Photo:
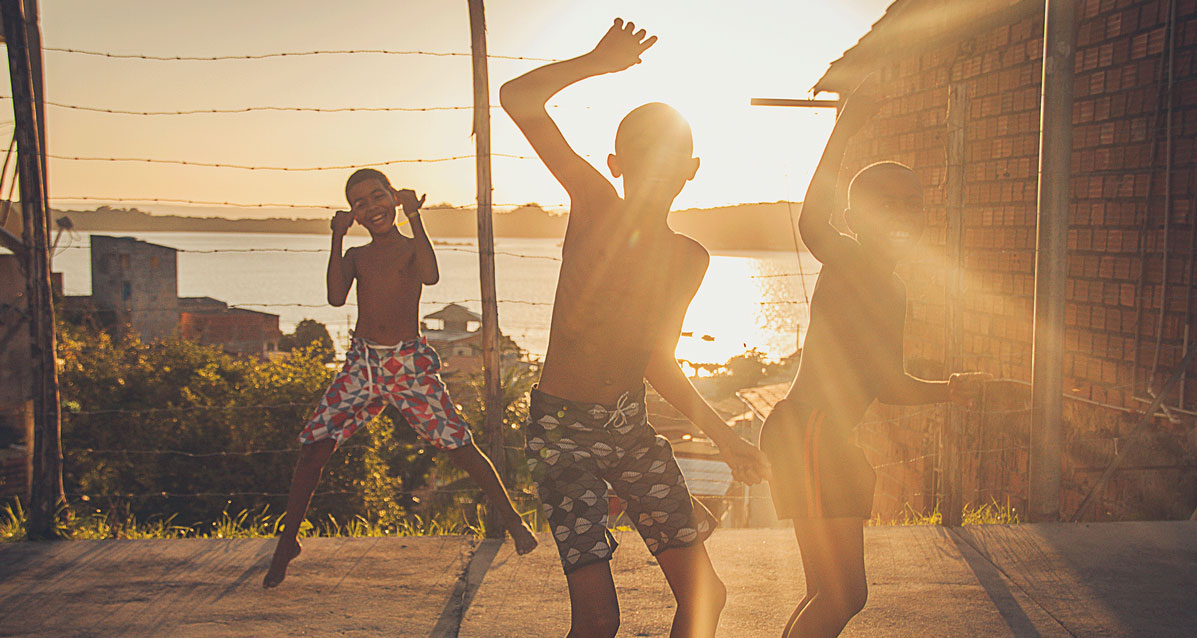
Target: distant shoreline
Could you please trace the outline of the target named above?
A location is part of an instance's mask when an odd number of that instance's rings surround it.
[[[670,223],[675,231],[691,236],[708,248],[727,250],[794,250],[794,239],[789,220],[792,209],[800,209],[800,204],[778,202],[774,203],[748,204],[709,209],[692,209],[671,213]],[[324,218],[293,218],[237,219],[216,216],[204,217],[154,214],[133,208],[123,209],[102,206],[94,210],[55,210],[53,218],[69,217],[74,230],[88,232],[188,232],[328,234],[328,221]],[[494,236],[504,238],[563,238],[569,214],[552,214],[533,204],[508,212],[499,212],[494,215]],[[476,215],[473,209],[428,207],[422,216],[429,234],[435,238],[464,238],[477,236]],[[362,229],[355,227],[350,232],[364,234]]]

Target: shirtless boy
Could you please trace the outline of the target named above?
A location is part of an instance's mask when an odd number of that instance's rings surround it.
[[[912,252],[925,227],[922,187],[915,173],[896,161],[873,164],[860,171],[851,182],[846,219],[855,237],[839,233],[831,224],[837,176],[848,139],[865,125],[878,107],[867,84],[847,99],[807,192],[798,224],[804,245],[823,265],[810,303],[810,321],[796,378],[786,398],[775,406],[761,432],[761,446],[772,463],[771,493],[779,517],[792,519],[806,578],[806,593],[784,629],[783,638],[825,638],[837,636],[849,620],[864,607],[867,595],[863,551],[863,521],[871,515],[875,473],[860,448],[851,441],[851,432],[875,398],[885,403],[909,405],[949,401],[968,404],[976,400],[984,374],[952,374],[948,381],[923,381],[904,372],[903,337],[906,306],[905,287],[894,271],[898,261]]]
[[[284,579],[287,566],[302,551],[297,535],[326,462],[336,448],[390,404],[396,407],[419,436],[443,451],[481,487],[492,507],[498,507],[520,555],[532,551],[538,542],[516,512],[491,462],[474,444],[467,424],[457,413],[439,374],[440,361],[436,352],[419,333],[418,308],[423,285],[433,285],[440,279],[436,259],[418,212],[425,198],[417,200],[413,190],[394,190],[383,172],[363,168],[349,177],[345,192],[352,211],[338,211],[331,220],[332,242],[327,274],[328,303],[339,308],[344,304],[352,284],[357,280],[358,318],[345,363],[299,437],[302,447],[293,478],[282,530],[263,587],[275,587]],[[342,252],[343,236],[355,222],[369,230],[371,243]],[[396,225],[396,209],[401,205],[413,232],[412,239],[400,234]]]
[[[716,442],[738,480],[756,484],[768,471],[763,455],[731,430],[693,388],[674,356],[684,314],[705,273],[710,257],[700,244],[671,230],[666,222],[673,200],[698,169],[688,123],[671,107],[658,103],[642,105],[623,118],[616,134],[615,151],[606,161],[613,177],[623,179],[623,198],[605,177],[573,151],[547,112],[546,101],[574,82],[631,68],[657,39],[617,19],[591,53],[538,68],[502,86],[500,102],[572,201],[547,351],[525,431],[528,459],[566,573],[571,605],[571,638],[615,636],[620,616],[609,564],[616,542],[607,528],[606,480],[627,504],[628,515],[662,569],[677,601],[671,636],[713,636],[726,594],[703,545],[717,522],[689,493],[668,442],[647,424],[644,380]]]

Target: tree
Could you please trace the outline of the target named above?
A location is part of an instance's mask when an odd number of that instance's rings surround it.
[[[216,520],[222,511],[256,510],[268,504],[274,513],[282,513],[299,444],[296,437],[333,375],[325,365],[319,344],[295,348],[291,356],[276,362],[234,358],[215,348],[173,338],[147,345],[131,336],[115,337],[61,324],[58,356],[62,361],[64,476],[70,501],[109,511],[126,511],[142,519],[175,515],[179,524],[202,524]],[[359,515],[372,522],[392,524],[408,510],[402,494],[426,483],[429,460],[409,459],[410,447],[385,415],[341,447],[329,462],[308,517],[314,519],[332,516],[342,523]]]
[[[295,349],[315,345],[324,363],[328,363],[336,359],[332,339],[325,324],[313,319],[306,318],[298,322],[293,333],[284,333],[280,339],[279,350],[291,352]]]

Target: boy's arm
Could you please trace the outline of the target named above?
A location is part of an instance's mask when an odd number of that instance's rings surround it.
[[[423,226],[419,212],[426,198],[426,194],[417,200],[414,191],[410,189],[392,191],[397,201],[402,207],[412,229],[415,248],[413,258],[413,263],[417,274],[424,285],[433,285],[439,281],[439,270],[434,250]]]
[[[688,304],[700,285],[710,257],[700,246],[693,248],[702,261],[695,259],[694,276],[685,281],[686,303],[677,303],[678,309],[661,332],[668,337],[662,338],[654,349],[645,372],[646,379],[661,396],[706,434],[719,448],[721,457],[731,467],[735,480],[749,484],[755,484],[770,477],[768,462],[763,453],[732,430],[696,390],[679,365],[675,353],[682,323]]]
[[[622,20],[617,20],[591,52],[575,58],[542,66],[505,83],[500,89],[500,103],[553,175],[567,191],[572,199],[588,197],[617,196],[613,187],[595,168],[572,149],[547,111],[546,104],[550,98],[571,84],[590,77],[624,70],[640,62],[640,55],[656,41],[656,36],[645,38],[645,30],[636,31],[633,23],[623,24]]]
[[[329,261],[326,274],[327,294],[327,300],[330,305],[337,307],[344,305],[355,276],[354,255],[347,253],[343,253],[343,238],[348,229],[355,222],[351,211],[337,211],[330,224],[332,232],[332,240]]]
[[[914,405],[949,401],[953,403],[975,408],[981,396],[983,383],[991,379],[991,374],[980,372],[966,372],[952,373],[947,381],[930,381],[915,377],[904,372],[896,376],[884,387],[877,399],[883,403],[899,405]]]
[[[847,145],[851,137],[861,130],[877,110],[879,106],[872,94],[874,82],[869,77],[849,97],[838,115],[833,129],[804,198],[798,223],[798,227],[803,243],[815,258],[824,264],[841,259],[844,253],[858,250],[858,244],[839,232],[830,222],[835,209],[835,193],[838,176]]]

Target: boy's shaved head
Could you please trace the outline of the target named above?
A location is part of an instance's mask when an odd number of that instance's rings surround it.
[[[666,104],[657,102],[645,104],[633,110],[623,118],[617,130],[615,141],[615,150],[617,156],[641,155],[648,149],[658,149],[676,151],[680,156],[689,157],[693,150],[692,132],[689,124],[679,111]]]
[[[369,168],[365,168],[355,171],[348,179],[345,186],[346,199],[349,200],[349,192],[352,187],[357,184],[369,180],[376,180],[380,182],[389,190],[393,188],[385,174],[377,170]]]
[[[921,182],[915,172],[909,167],[904,164],[893,161],[882,161],[869,165],[862,169],[855,175],[850,183],[848,191],[849,207],[853,206],[853,201],[858,201],[863,197],[868,198],[873,192],[893,190],[895,185],[899,184],[906,187],[912,187],[921,192]]]

